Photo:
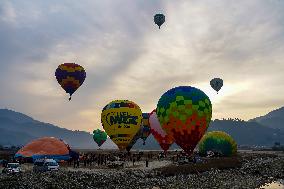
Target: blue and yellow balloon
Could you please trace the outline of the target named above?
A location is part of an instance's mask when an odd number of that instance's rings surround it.
[[[55,76],[58,82],[65,91],[70,95],[69,100],[70,102],[72,94],[82,85],[86,77],[86,73],[83,67],[77,64],[73,63],[64,63],[60,65],[59,65],[55,72]]]

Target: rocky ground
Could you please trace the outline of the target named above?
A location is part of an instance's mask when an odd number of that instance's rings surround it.
[[[279,156],[263,154],[242,154],[242,163],[241,167],[222,170],[214,169],[205,172],[193,174],[188,174],[184,175],[180,174],[170,176],[166,176],[162,174],[158,174],[154,169],[144,169],[139,166],[135,168],[129,168],[117,170],[103,169],[96,170],[84,169],[75,170],[70,168],[62,170],[58,172],[46,173],[35,173],[28,171],[19,175],[0,175],[0,188],[27,188],[31,189],[36,188],[87,188],[105,188],[109,189],[113,188],[117,189],[122,188],[124,189],[129,188],[133,189],[138,188],[146,188],[151,189],[156,188],[180,188],[184,189],[189,188],[210,188],[214,189],[225,188],[231,189],[236,188],[246,188],[250,189],[254,188],[258,188],[265,183],[281,179],[284,179],[284,156]]]

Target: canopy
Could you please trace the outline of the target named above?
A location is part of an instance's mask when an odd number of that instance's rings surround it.
[[[45,137],[34,140],[23,147],[15,154],[15,158],[23,157],[24,158],[32,158],[33,160],[37,159],[46,158],[54,159],[58,161],[63,160],[68,160],[72,158],[76,159],[76,158],[78,154],[70,149],[69,145],[64,141],[63,140],[52,137]]]

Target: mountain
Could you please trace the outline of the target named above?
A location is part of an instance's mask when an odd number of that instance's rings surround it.
[[[63,128],[58,127],[48,123],[44,123],[39,121],[37,121],[32,118],[21,113],[6,109],[0,109],[0,145],[24,145],[32,140],[40,137],[49,136],[56,137],[65,140],[70,146],[74,148],[78,148],[93,149],[98,147],[96,143],[94,142],[90,133],[82,131],[73,131]],[[109,139],[103,144],[102,148],[116,148],[112,141]]]
[[[211,122],[208,131],[223,131],[231,135],[237,143],[239,145],[245,145],[252,146],[250,145],[265,146],[273,146],[275,142],[277,142],[284,143],[284,131],[277,129],[271,128],[263,125],[257,122],[249,121],[250,122],[239,120],[234,120],[230,119],[228,120],[215,120]]]
[[[73,148],[94,149],[99,148],[94,142],[90,133],[83,131],[73,131],[55,126],[51,124],[41,122],[21,113],[5,109],[0,109],[0,145],[24,145],[30,141],[37,138],[47,136],[51,136],[63,139]],[[239,120],[240,119],[217,120],[211,121],[208,131],[214,131],[216,130],[223,131],[231,135],[239,145],[273,146],[276,141],[284,145],[284,130],[281,129],[281,124],[284,117],[284,107],[271,112],[264,116],[247,121]],[[156,150],[160,149],[159,145],[151,134],[146,141],[146,145],[143,145],[143,142],[140,138],[133,147],[135,149]],[[114,148],[117,149],[116,145],[109,139],[100,147],[108,149]],[[179,148],[177,144],[173,144],[170,149],[175,149]],[[269,120],[271,124],[266,124]]]
[[[270,128],[279,129],[284,130],[284,107],[274,110],[263,116],[258,117],[250,120],[248,121],[254,121],[266,126]]]

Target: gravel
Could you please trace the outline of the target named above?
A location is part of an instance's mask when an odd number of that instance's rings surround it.
[[[210,188],[215,189],[226,188],[230,189],[239,188],[247,189],[257,188],[266,183],[281,179],[284,179],[284,160],[283,156],[271,156],[263,154],[250,154],[248,155],[242,155],[242,166],[239,168],[233,168],[224,170],[212,169],[209,171],[197,174],[180,175],[168,176],[158,175],[151,169],[145,169],[141,168],[133,169],[121,169],[119,170],[107,169],[84,171],[80,169],[76,171],[68,169],[63,169],[57,172],[38,173],[34,173],[30,171],[25,172],[18,175],[10,175],[0,174],[0,188],[25,188],[34,189],[39,188],[43,189],[76,188],[83,188],[87,189],[91,188],[124,189],[131,188],[129,189],[143,188],[147,189],[180,188],[184,189],[189,188]]]

